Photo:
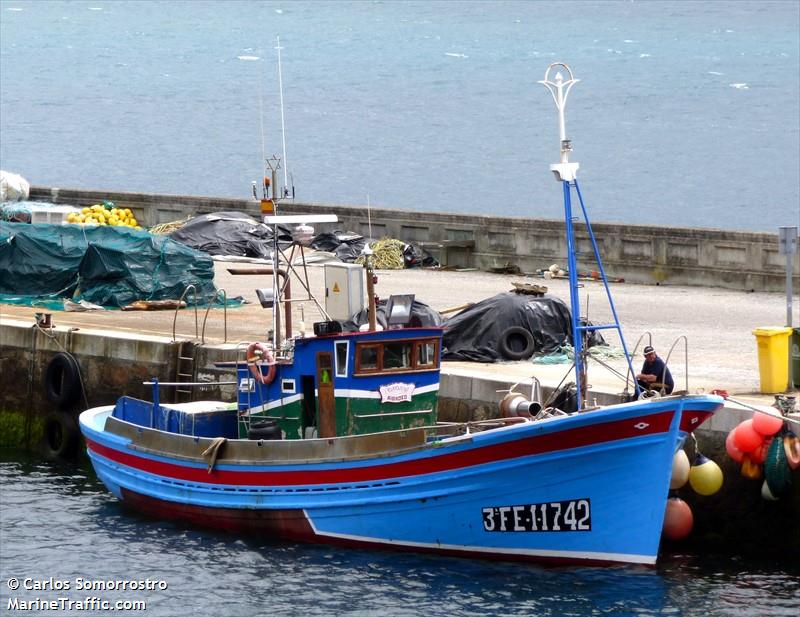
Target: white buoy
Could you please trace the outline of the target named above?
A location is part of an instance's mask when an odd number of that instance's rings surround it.
[[[687,455],[683,449],[679,449],[675,454],[673,458],[672,471],[670,486],[671,490],[679,489],[685,485],[689,478],[690,468],[690,464]]]
[[[769,501],[777,501],[778,497],[774,496],[770,489],[768,484],[766,480],[762,483],[761,494],[762,498]]]

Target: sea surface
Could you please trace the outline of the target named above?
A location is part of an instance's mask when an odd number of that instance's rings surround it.
[[[129,512],[106,491],[87,463],[49,463],[19,452],[0,449],[0,614],[110,614],[96,610],[34,611],[8,610],[10,602],[68,601],[92,607],[91,602],[145,602],[146,610],[115,611],[119,614],[204,617],[303,616],[554,616],[612,616],[796,617],[800,604],[800,564],[788,555],[785,563],[755,563],[751,560],[684,554],[666,555],[658,567],[552,568],[374,551],[347,550],[241,538],[148,519]],[[109,590],[107,581],[133,581],[155,589]],[[18,590],[8,589],[12,578],[19,582]]]
[[[580,81],[570,92],[566,112],[568,138],[572,139],[583,194],[593,221],[675,225],[775,232],[779,226],[800,224],[800,2],[794,0],[559,2],[450,1],[300,2],[216,1],[0,0],[0,166],[38,185],[247,198],[272,154],[282,157],[281,184],[294,186],[298,200],[464,213],[561,218],[561,194],[548,169],[560,155],[556,110],[550,95],[540,83],[550,62],[566,62]],[[280,36],[280,76],[276,42]]]

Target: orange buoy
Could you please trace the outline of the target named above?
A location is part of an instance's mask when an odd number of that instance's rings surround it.
[[[741,474],[744,477],[750,479],[760,479],[762,476],[762,466],[752,461],[749,456],[745,454],[742,461]]]
[[[777,409],[770,408],[768,413],[766,409],[762,412],[758,412],[754,413],[752,420],[753,429],[764,436],[771,436],[777,433],[783,426],[784,420],[780,413]]]
[[[729,432],[729,433],[726,439],[725,446],[728,454],[730,458],[736,462],[741,463],[743,458],[744,454],[739,448],[737,448],[734,441],[735,439],[736,427]]]
[[[723,482],[723,474],[721,469],[717,463],[698,453],[694,463],[689,472],[689,482],[692,488],[696,493],[706,496],[712,495],[718,492],[722,486]]]
[[[735,429],[734,445],[740,450],[745,453],[751,452],[760,446],[763,442],[763,436],[753,428],[753,419],[742,421]]]
[[[662,530],[662,536],[670,540],[680,540],[686,538],[691,532],[693,525],[693,515],[690,507],[685,501],[677,497],[670,497],[667,502]]]

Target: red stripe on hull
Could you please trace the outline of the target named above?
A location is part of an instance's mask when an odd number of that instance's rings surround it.
[[[196,525],[228,532],[254,534],[299,541],[313,541],[315,535],[302,510],[240,509],[198,506],[162,500],[122,488],[123,502],[140,512],[158,519],[183,521]]]
[[[615,561],[561,557],[495,553],[465,549],[459,550],[446,548],[409,546],[398,544],[356,540],[316,534],[302,510],[282,510],[215,508],[175,503],[154,498],[122,488],[123,503],[141,513],[162,520],[182,521],[201,527],[236,533],[256,535],[265,540],[284,540],[314,544],[321,544],[356,549],[381,550],[399,552],[434,554],[453,557],[498,561],[531,562],[552,565],[620,565]]]
[[[687,433],[691,433],[701,425],[714,413],[711,411],[684,410],[681,417],[680,430]]]
[[[327,469],[284,471],[227,470],[216,468],[208,474],[205,462],[199,461],[195,467],[154,460],[128,452],[123,452],[87,439],[87,447],[95,453],[119,464],[158,476],[204,484],[263,486],[298,486],[385,481],[401,477],[415,476],[459,469],[522,457],[560,451],[634,437],[664,433],[668,431],[674,412],[669,411],[547,434],[529,437],[501,444],[495,444],[447,454],[437,454],[409,461]]]

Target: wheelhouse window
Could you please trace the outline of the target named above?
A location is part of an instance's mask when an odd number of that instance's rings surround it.
[[[336,377],[346,377],[348,373],[348,353],[349,341],[338,341],[335,343],[336,359]]]
[[[417,346],[417,367],[431,367],[435,366],[437,358],[436,353],[436,344],[433,340],[428,342],[420,342]]]
[[[373,345],[358,345],[358,352],[357,357],[358,361],[357,371],[375,371],[380,370],[379,365],[379,357],[381,349],[381,345]]]
[[[381,343],[357,343],[356,348],[356,358],[355,375],[383,373],[433,370],[439,367],[439,339],[424,339],[422,340],[409,340],[389,341]]]
[[[383,369],[411,368],[412,363],[412,344],[408,342],[385,343],[383,347]]]

